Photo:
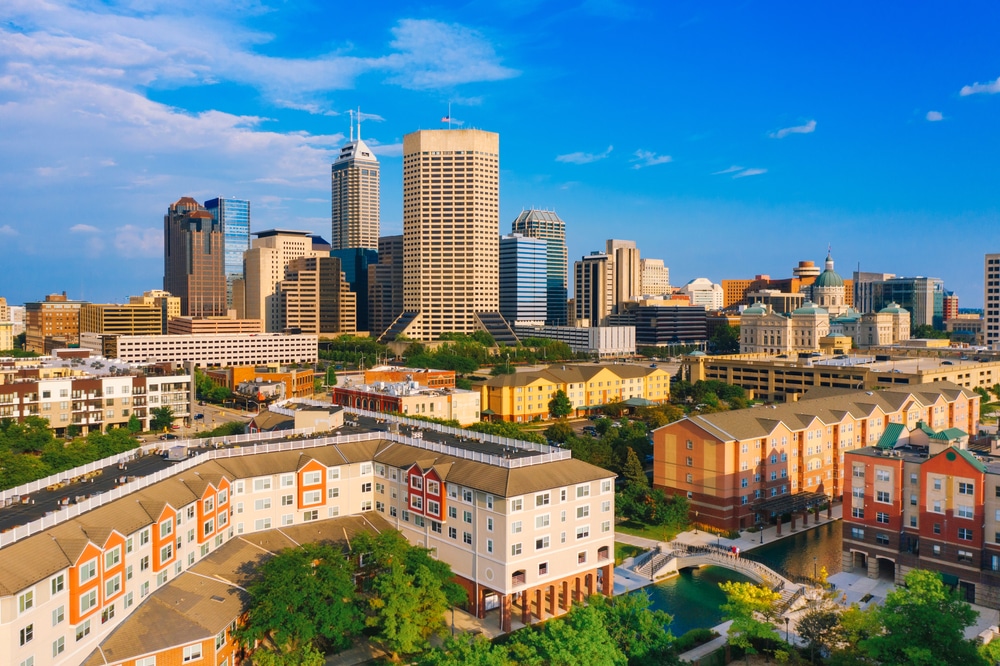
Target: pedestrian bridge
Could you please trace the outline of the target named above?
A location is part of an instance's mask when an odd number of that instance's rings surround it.
[[[674,542],[669,544],[662,544],[656,549],[636,558],[633,570],[638,574],[653,580],[672,574],[684,569],[706,566],[719,566],[742,574],[760,584],[779,591],[789,590],[794,592],[800,587],[777,572],[758,562],[741,557],[737,557],[728,551],[717,548],[694,547]]]

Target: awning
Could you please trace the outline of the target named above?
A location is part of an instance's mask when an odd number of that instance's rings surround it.
[[[496,412],[488,408],[486,409],[481,411],[482,416],[483,415],[494,415],[497,413]]]
[[[959,583],[959,578],[954,575],[942,572],[940,572],[941,579],[944,584],[952,587],[956,587]]]

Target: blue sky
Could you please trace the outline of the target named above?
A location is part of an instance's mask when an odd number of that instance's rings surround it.
[[[371,114],[362,131],[382,160],[382,234],[401,233],[401,140],[408,131],[438,127],[447,109],[466,125],[501,133],[501,233],[524,207],[553,208],[566,220],[570,260],[603,247],[606,238],[636,239],[643,256],[665,259],[674,285],[702,275],[715,281],[764,273],[784,278],[802,258],[821,262],[829,243],[843,275],[855,269],[942,277],[967,308],[982,304],[982,254],[1000,250],[997,190],[1000,147],[1000,5],[991,2],[821,3],[474,0],[466,3],[340,2],[6,0],[0,6],[0,294],[15,304],[56,291],[93,301],[118,301],[162,284],[162,217],[169,203],[186,194],[203,200],[220,195],[251,199],[253,228],[307,228],[329,238],[329,163],[349,130],[348,108]]]

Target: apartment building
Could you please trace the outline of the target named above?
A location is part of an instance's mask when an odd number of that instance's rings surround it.
[[[154,336],[122,336],[118,338],[117,358],[126,363],[192,362],[201,367],[222,367],[234,365],[257,365],[305,363],[314,363],[318,357],[318,337],[314,335],[286,335],[278,333],[260,333],[256,334],[210,334]]]
[[[22,422],[28,415],[45,418],[56,435],[65,435],[69,426],[75,426],[81,434],[126,426],[133,415],[139,419],[144,429],[149,430],[154,407],[170,406],[176,419],[184,419],[190,416],[193,399],[193,382],[190,374],[157,376],[136,375],[114,376],[61,376],[45,378],[10,378],[9,382],[0,384],[0,419],[15,419]]]
[[[479,392],[454,388],[420,386],[415,380],[399,382],[376,382],[369,384],[357,384],[347,380],[332,389],[332,400],[334,404],[377,412],[422,416],[455,421],[464,426],[479,422],[481,415],[481,397]]]
[[[866,572],[870,578],[890,578],[900,585],[909,569],[918,568],[938,571],[946,584],[960,590],[967,602],[1000,609],[1000,450],[995,439],[988,450],[970,451],[964,431],[935,427],[923,422],[887,431],[876,445],[849,452],[844,460],[851,491],[844,494],[843,569]]]
[[[980,397],[975,393],[950,383],[941,382],[929,385],[871,391],[819,393],[827,397],[803,398],[792,404],[689,416],[654,431],[653,485],[672,494],[685,494],[700,520],[723,529],[740,529],[771,521],[774,516],[814,506],[842,496],[850,485],[849,467],[844,457],[848,452],[875,444],[898,424],[913,430],[921,421],[938,431],[974,432],[979,421]]]
[[[26,350],[42,354],[49,353],[54,348],[77,343],[79,339],[80,323],[80,311],[85,302],[69,300],[64,292],[60,294],[48,294],[43,301],[25,303],[25,312]]]
[[[550,418],[548,404],[558,390],[564,391],[578,412],[613,403],[649,404],[667,402],[670,392],[670,374],[664,369],[639,365],[621,364],[610,365],[584,364],[580,365],[553,365],[543,370],[501,375],[492,378],[480,386],[482,397],[483,414],[491,419],[520,422]]]
[[[567,451],[514,443],[479,443],[475,450],[372,431],[367,437],[290,440],[278,451],[256,454],[252,448],[212,450],[157,475],[132,481],[119,498],[35,533],[22,533],[5,539],[0,555],[0,662],[25,666],[78,663],[129,666],[170,663],[234,664],[232,630],[243,611],[240,587],[248,572],[240,565],[294,544],[390,526],[450,565],[469,594],[468,610],[509,630],[513,613],[544,619],[594,591],[611,594],[614,532],[613,473],[573,459]]]

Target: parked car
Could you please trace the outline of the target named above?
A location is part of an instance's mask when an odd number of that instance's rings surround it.
[[[173,440],[178,439],[178,436],[171,433],[167,433],[162,435],[158,438],[161,440]]]
[[[200,420],[204,419],[204,414],[202,413],[197,413],[194,415],[194,419],[196,420]]]
[[[172,430],[179,430],[181,426],[174,424],[170,426]]]

